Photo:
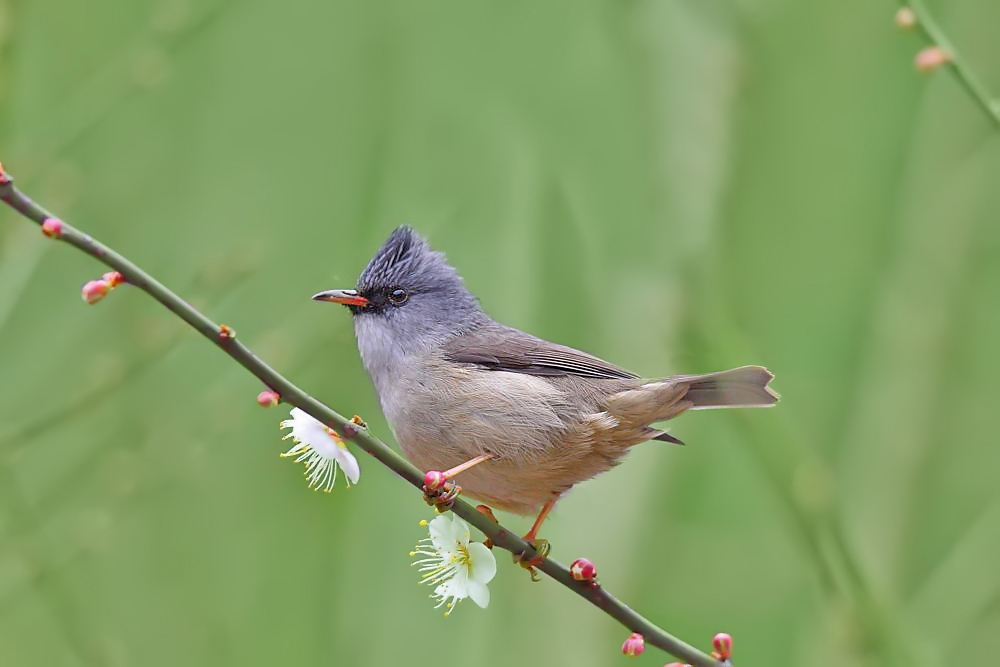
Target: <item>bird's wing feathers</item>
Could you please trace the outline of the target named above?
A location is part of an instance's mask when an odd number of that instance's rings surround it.
[[[575,376],[606,379],[636,379],[637,375],[579,350],[546,341],[512,328],[500,325],[494,325],[481,328],[454,338],[443,346],[446,359],[456,362],[474,364],[486,369],[521,373],[539,376]]]

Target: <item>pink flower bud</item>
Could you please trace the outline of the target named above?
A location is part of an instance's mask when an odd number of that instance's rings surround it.
[[[62,236],[63,223],[60,219],[50,217],[44,220],[41,226],[42,233],[47,237],[52,238],[58,238]]]
[[[110,284],[104,280],[93,280],[85,284],[82,289],[81,296],[83,300],[92,305],[104,298],[112,288]]]
[[[908,30],[914,28],[917,23],[917,18],[913,10],[909,7],[900,7],[895,15],[894,20],[897,27],[904,30]]]
[[[569,568],[573,579],[579,581],[592,582],[596,577],[596,567],[592,562],[585,558],[580,558],[573,561]]]
[[[689,664],[677,662],[673,662],[665,665],[664,667],[691,667],[691,665]]]
[[[949,54],[936,45],[927,47],[920,51],[915,58],[915,66],[918,72],[923,73],[927,73],[951,61]]]
[[[124,282],[124,277],[119,271],[114,271],[103,274],[102,278],[109,284],[112,289]]]
[[[5,185],[10,183],[13,179],[8,175],[3,166],[0,162],[0,185]]]
[[[715,651],[712,656],[719,660],[728,660],[732,654],[732,639],[730,635],[726,633],[719,633],[712,639],[712,644],[715,649]]]
[[[262,407],[275,407],[280,401],[280,396],[275,392],[271,390],[267,390],[259,393],[256,399],[257,403]]]
[[[442,487],[446,483],[447,479],[442,472],[433,470],[428,472],[427,472],[424,478],[424,486],[430,490],[436,490]]]
[[[644,637],[638,633],[632,633],[625,641],[622,646],[622,653],[627,656],[634,657],[641,655],[645,649],[645,644]]]

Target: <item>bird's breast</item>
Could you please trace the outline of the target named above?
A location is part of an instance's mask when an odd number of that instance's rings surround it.
[[[567,427],[564,418],[572,418],[573,407],[561,391],[541,378],[522,374],[484,370],[447,361],[439,357],[432,357],[410,367],[395,385],[384,389],[383,408],[405,453],[419,465],[418,461],[470,458],[486,452],[505,458],[527,461],[537,457]]]

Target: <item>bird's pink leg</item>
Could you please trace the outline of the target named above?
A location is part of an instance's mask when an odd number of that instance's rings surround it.
[[[531,543],[536,539],[539,530],[546,517],[554,507],[559,497],[555,497],[544,504],[528,533],[523,536],[523,539]]]
[[[494,458],[493,454],[483,454],[444,471],[431,470],[425,474],[423,487],[425,498],[428,504],[442,506],[450,508],[454,500],[461,492],[461,488],[450,480],[457,475],[479,464]]]
[[[523,539],[533,546],[536,551],[536,555],[530,559],[525,559],[523,554],[513,556],[515,561],[530,572],[534,582],[538,580],[535,568],[543,562],[550,551],[550,546],[547,540],[537,538],[537,534],[542,524],[557,502],[560,497],[556,496],[544,504],[528,533],[524,534]]]

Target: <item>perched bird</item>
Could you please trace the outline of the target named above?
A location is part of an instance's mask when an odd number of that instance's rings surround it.
[[[444,471],[447,478],[460,474],[462,492],[497,508],[520,514],[540,513],[525,539],[534,540],[542,521],[558,499],[575,485],[612,468],[633,445],[650,440],[681,442],[652,425],[691,409],[772,406],[779,396],[767,386],[773,376],[764,367],[750,366],[701,375],[680,375],[648,380],[584,352],[547,341],[495,321],[484,312],[455,269],[409,227],[397,228],[363,270],[355,288],[316,293],[312,299],[344,304],[351,310],[360,354],[380,400],[381,407],[406,457],[423,471]]]

